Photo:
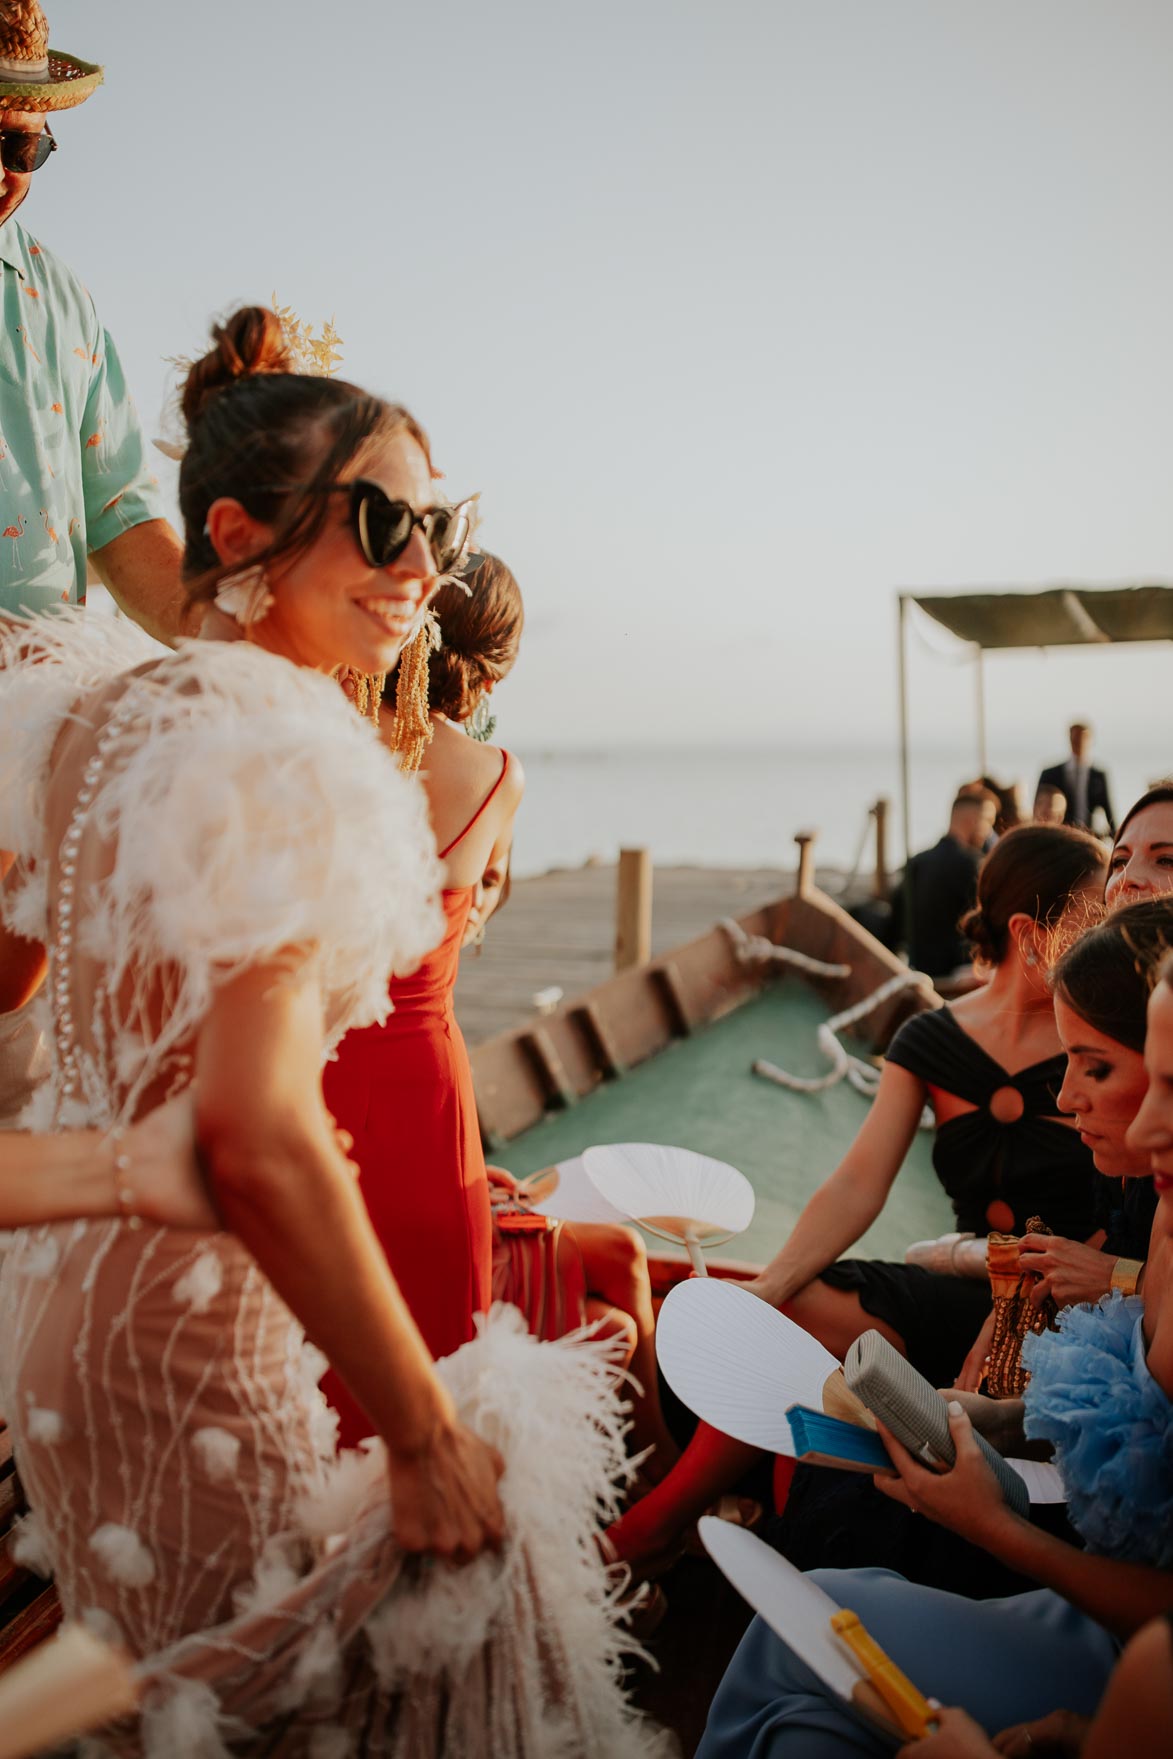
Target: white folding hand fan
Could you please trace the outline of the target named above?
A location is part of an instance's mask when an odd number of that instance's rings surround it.
[[[1053,1463],[1008,1457],[1007,1462],[1025,1483],[1031,1504],[1037,1506],[1062,1504],[1067,1501],[1067,1493],[1061,1473]]]
[[[720,1244],[749,1227],[754,1211],[754,1192],[747,1179],[734,1167],[687,1149],[657,1144],[627,1143],[589,1147],[582,1156],[588,1176],[605,1199],[654,1234],[684,1245],[698,1275],[707,1275],[701,1247]]]
[[[732,1438],[777,1453],[793,1456],[796,1450],[785,1412],[796,1404],[875,1428],[873,1419],[843,1384],[841,1365],[820,1343],[767,1303],[731,1282],[710,1279],[682,1282],[671,1290],[660,1310],[656,1334],[657,1359],[671,1388],[696,1415]]]
[[[533,1199],[529,1206],[536,1212],[560,1220],[583,1223],[630,1224],[631,1217],[606,1199],[587,1175],[582,1157],[578,1156],[564,1161],[521,1182],[523,1194]]]
[[[933,1730],[933,1707],[868,1636],[858,1621],[790,1562],[749,1531],[707,1515],[697,1523],[702,1542],[727,1579],[793,1653],[815,1673],[831,1691],[867,1719],[904,1740],[924,1737]]]

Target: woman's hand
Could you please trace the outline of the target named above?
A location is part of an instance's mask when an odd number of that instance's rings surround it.
[[[1109,1292],[1111,1273],[1115,1259],[1083,1243],[1047,1235],[1028,1234],[1021,1240],[1019,1261],[1022,1269],[1033,1273],[1041,1279],[1030,1292],[1030,1302],[1037,1309],[1050,1296],[1059,1307],[1096,1302]]]
[[[424,1449],[404,1456],[388,1451],[392,1534],[405,1553],[428,1553],[458,1564],[468,1562],[486,1548],[499,1549],[506,1527],[497,1487],[505,1466],[500,1453],[456,1420],[444,1424]]]
[[[1012,1727],[996,1736],[993,1743],[993,1751],[1007,1759],[1033,1759],[1037,1756],[1050,1755],[1055,1759],[1077,1759],[1083,1748],[1090,1726],[1089,1718],[1060,1709],[1044,1718]]]
[[[158,1225],[201,1231],[219,1231],[223,1226],[199,1166],[195,1143],[195,1094],[191,1087],[140,1119],[120,1141],[118,1152],[127,1156],[130,1165],[117,1169],[113,1187],[124,1186],[131,1192],[130,1212]],[[354,1141],[349,1132],[335,1127],[335,1138],[343,1154],[348,1157]],[[347,1164],[356,1180],[359,1175],[358,1165],[348,1158]]]
[[[970,1420],[957,1401],[951,1401],[949,1425],[957,1457],[953,1468],[939,1472],[921,1465],[880,1422],[877,1426],[900,1477],[877,1475],[874,1483],[881,1492],[977,1544],[985,1546],[993,1534],[1015,1518],[1004,1501],[998,1482],[978,1447]]]
[[[992,1759],[995,1754],[1007,1759],[1078,1759],[1090,1725],[1087,1718],[1065,1711],[1057,1711],[1042,1719],[1014,1726],[996,1736],[992,1742],[979,1725],[962,1710],[946,1708],[937,1714],[938,1731],[925,1739],[913,1742],[900,1749],[896,1759],[971,1759]]]
[[[118,1150],[130,1163],[116,1172],[114,1180],[130,1192],[129,1210],[151,1222],[176,1228],[215,1231],[222,1227],[196,1159],[193,1091],[189,1089],[151,1112],[131,1128],[121,1140]]]
[[[983,1436],[991,1446],[1004,1455],[1021,1439],[1023,1408],[1022,1401],[1014,1399],[998,1400],[957,1388],[939,1389],[947,1400],[961,1406],[973,1429]]]
[[[489,1184],[499,1188],[513,1195],[517,1194],[520,1189],[519,1181],[506,1169],[486,1164],[486,1172]]]
[[[986,1371],[986,1366],[992,1345],[994,1326],[994,1314],[991,1310],[963,1364],[957,1379],[957,1388],[968,1393],[977,1394]]]
[[[900,1748],[897,1759],[942,1759],[992,1759],[998,1750],[990,1741],[984,1730],[963,1711],[956,1709],[946,1709],[936,1712],[937,1732]]]

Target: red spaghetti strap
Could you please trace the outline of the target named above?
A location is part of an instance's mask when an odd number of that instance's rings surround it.
[[[501,751],[502,763],[500,772],[489,792],[476,811],[460,832],[439,854],[439,859],[444,860],[475,825],[492,801],[499,789],[505,777],[509,762],[509,752]]]

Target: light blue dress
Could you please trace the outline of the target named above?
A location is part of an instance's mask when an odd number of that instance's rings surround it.
[[[1069,1493],[1069,1514],[1091,1551],[1167,1569],[1173,1562],[1173,1406],[1148,1370],[1141,1327],[1141,1301],[1114,1296],[1096,1307],[1068,1310],[1057,1333],[1028,1339],[1027,1435],[1052,1441]],[[992,1601],[971,1601],[881,1570],[814,1571],[813,1578],[832,1598],[856,1612],[873,1636],[925,1694],[967,1710],[990,1734],[1061,1707],[1089,1715],[1096,1709],[1120,1648],[1110,1633],[1048,1589]],[[751,1624],[715,1696],[697,1759],[822,1759],[890,1753],[895,1745],[863,1723],[758,1618]]]

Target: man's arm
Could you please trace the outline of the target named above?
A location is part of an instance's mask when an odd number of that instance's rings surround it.
[[[180,580],[181,544],[177,535],[166,519],[158,518],[136,524],[90,554],[95,570],[122,610],[155,638],[171,646],[180,636],[197,634],[199,618],[187,611],[185,594]]]
[[[1114,840],[1116,835],[1116,823],[1110,800],[1106,771],[1099,771],[1100,789],[1100,803],[1108,825],[1109,834]]]

